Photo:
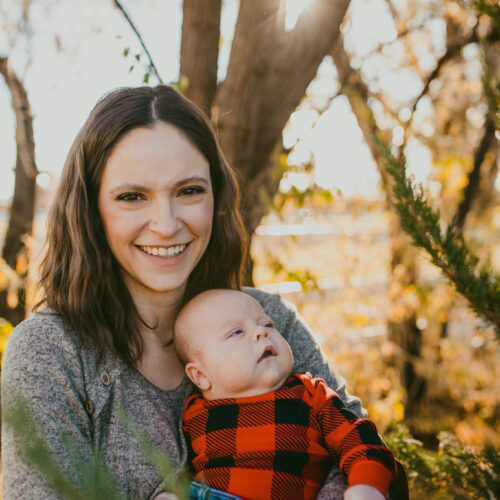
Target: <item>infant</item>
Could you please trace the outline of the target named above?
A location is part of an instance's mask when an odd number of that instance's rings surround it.
[[[394,457],[381,440],[375,426],[370,420],[360,419],[346,407],[334,391],[323,380],[307,374],[292,373],[293,354],[287,342],[275,328],[273,322],[258,302],[246,293],[232,290],[209,290],[197,296],[183,307],[174,325],[174,337],[177,353],[185,365],[186,374],[199,390],[188,399],[184,410],[183,425],[190,453],[190,460],[195,480],[208,486],[249,500],[272,499],[314,499],[325,480],[332,463],[337,463],[347,479],[346,499],[382,500],[387,496],[388,488],[396,469]]]

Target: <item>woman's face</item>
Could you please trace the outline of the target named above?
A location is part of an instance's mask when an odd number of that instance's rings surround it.
[[[122,268],[123,276],[133,299],[149,298],[174,291],[182,296],[189,276],[206,250],[211,234],[214,202],[208,161],[175,126],[159,121],[151,128],[136,128],[125,135],[116,145],[106,163],[100,186],[98,204],[107,239],[112,252]]]

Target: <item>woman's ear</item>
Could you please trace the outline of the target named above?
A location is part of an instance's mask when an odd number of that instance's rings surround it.
[[[206,376],[200,363],[198,362],[188,362],[185,367],[185,371],[190,380],[202,391],[205,391],[211,388],[211,384],[209,380]]]

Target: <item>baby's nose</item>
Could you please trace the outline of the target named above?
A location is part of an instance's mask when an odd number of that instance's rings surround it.
[[[258,326],[254,331],[254,341],[258,341],[262,338],[265,338],[269,336],[269,335],[266,328],[262,326]]]

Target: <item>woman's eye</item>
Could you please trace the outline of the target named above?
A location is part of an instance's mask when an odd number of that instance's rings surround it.
[[[139,193],[129,192],[131,193],[126,193],[120,194],[117,198],[117,200],[122,201],[136,201],[140,199],[142,199],[142,195],[139,194]]]
[[[183,189],[182,188],[181,194],[184,195],[191,196],[204,193],[206,191],[204,187],[198,186],[190,186]]]

